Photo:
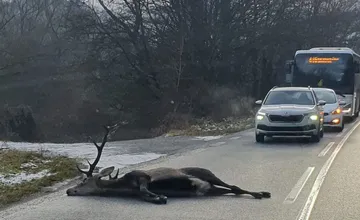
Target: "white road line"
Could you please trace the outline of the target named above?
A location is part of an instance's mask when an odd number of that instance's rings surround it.
[[[343,134],[345,134],[348,129],[349,128],[344,128],[342,132],[339,133],[335,136],[338,137],[343,136]]]
[[[313,208],[319,192],[327,173],[333,162],[339,151],[340,151],[344,144],[350,136],[360,124],[358,121],[339,143],[329,158],[323,166],[320,171],[317,177],[311,190],[308,198],[303,208],[300,212],[297,218],[297,220],[309,220]]]
[[[234,140],[241,138],[239,137],[233,137],[229,139]]]
[[[330,144],[329,142],[327,146],[326,144],[326,146],[318,155],[318,157],[322,157],[326,155],[327,153],[335,143],[336,142],[330,142]]]
[[[283,203],[286,204],[290,204],[294,202],[296,202],[295,201],[305,185],[307,181],[311,175],[315,168],[316,167],[308,167],[304,173],[303,174],[290,192],[285,199]]]

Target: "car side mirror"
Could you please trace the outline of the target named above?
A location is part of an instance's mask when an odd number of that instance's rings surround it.
[[[339,103],[339,105],[344,106],[342,105],[346,105],[346,102],[344,100],[340,100]]]
[[[324,106],[326,103],[327,102],[323,100],[319,100],[318,105],[320,106]]]
[[[257,100],[255,103],[255,104],[260,105],[262,104],[262,100]]]

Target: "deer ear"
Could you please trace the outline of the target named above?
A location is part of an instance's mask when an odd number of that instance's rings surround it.
[[[109,167],[108,167],[101,170],[99,174],[100,174],[100,177],[104,177],[109,175],[114,171],[115,167],[113,166]]]

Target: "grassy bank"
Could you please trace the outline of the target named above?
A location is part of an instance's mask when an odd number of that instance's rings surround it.
[[[32,194],[39,192],[43,188],[76,176],[78,173],[76,169],[76,160],[62,156],[58,156],[50,157],[38,152],[23,151],[6,149],[0,149],[0,207],[1,207],[20,200]]]

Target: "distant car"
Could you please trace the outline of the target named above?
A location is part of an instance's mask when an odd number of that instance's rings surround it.
[[[313,88],[313,89],[318,100],[322,100],[326,101],[326,103],[323,107],[324,115],[324,127],[330,127],[335,129],[340,132],[344,129],[344,118],[342,110],[342,107],[347,103],[343,100],[339,100],[337,95],[333,89],[325,88]]]
[[[319,142],[324,133],[323,126],[323,116],[322,107],[327,103],[323,100],[317,100],[314,91],[311,87],[275,87],[269,91],[265,97],[264,101],[258,99],[255,103],[261,106],[255,117],[255,134],[257,142],[264,142],[266,136],[272,137],[273,136],[310,136],[313,142]]]

